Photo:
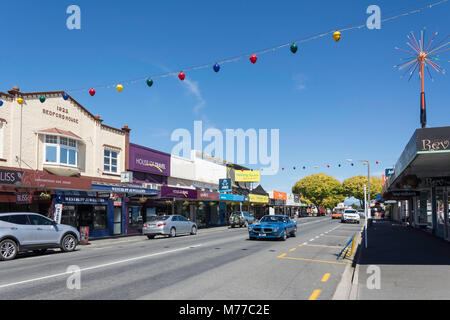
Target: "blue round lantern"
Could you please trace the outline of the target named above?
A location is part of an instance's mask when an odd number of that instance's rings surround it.
[[[306,169],[305,165],[304,167],[303,165],[303,169]]]
[[[213,68],[216,73],[219,72],[220,68],[220,67],[221,66],[216,63],[213,67]]]
[[[69,95],[65,93],[64,92],[62,96],[64,100],[68,100],[69,96]]]
[[[0,100],[0,108],[3,104],[3,102],[4,101]]]

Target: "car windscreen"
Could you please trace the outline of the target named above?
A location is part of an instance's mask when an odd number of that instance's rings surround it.
[[[168,216],[152,216],[147,218],[147,222],[163,221],[168,219],[170,217]]]
[[[345,210],[344,214],[345,213],[353,214],[356,213],[356,210]]]
[[[241,216],[241,213],[239,212],[234,212],[230,215],[233,217],[234,216]]]
[[[271,222],[280,223],[285,222],[285,219],[283,217],[277,216],[265,216],[259,221],[262,222]]]

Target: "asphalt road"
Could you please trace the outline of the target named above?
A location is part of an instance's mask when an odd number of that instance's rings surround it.
[[[328,217],[299,218],[297,237],[289,238],[285,241],[263,240],[248,240],[247,229],[221,229],[202,232],[195,236],[181,236],[174,238],[141,239],[137,241],[111,243],[104,245],[78,247],[76,252],[62,253],[58,250],[42,255],[23,255],[15,260],[0,263],[0,299],[138,299],[164,300],[169,299],[197,300],[206,299],[218,300],[237,299],[332,299],[347,262],[337,261],[336,254],[354,233],[360,230],[362,225],[341,224],[339,220],[332,220]],[[78,286],[74,272],[67,269],[71,266],[77,266],[80,270],[80,289],[68,289]]]

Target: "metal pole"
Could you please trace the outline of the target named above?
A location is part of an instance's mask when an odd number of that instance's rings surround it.
[[[365,246],[366,250],[368,245],[367,232],[368,215],[367,213],[367,201],[365,201]],[[367,199],[366,186],[365,184],[364,186],[364,198],[365,200]]]
[[[367,161],[368,167],[368,190],[367,194],[368,204],[368,208],[370,211],[370,163],[371,162]],[[369,213],[369,214],[371,218],[371,213]]]

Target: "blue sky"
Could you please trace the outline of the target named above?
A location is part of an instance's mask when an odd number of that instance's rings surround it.
[[[0,31],[2,42],[0,53],[0,91],[5,91],[17,85],[24,91],[66,90],[94,114],[100,114],[105,124],[120,127],[127,123],[132,129],[132,142],[168,152],[176,144],[170,140],[170,133],[179,127],[192,131],[194,120],[202,120],[205,128],[280,129],[280,167],[285,167],[276,176],[263,176],[263,188],[288,192],[297,180],[312,173],[325,172],[340,180],[366,172],[366,167],[360,164],[351,167],[344,159],[371,159],[374,174],[380,175],[384,168],[394,164],[415,129],[419,127],[419,79],[415,76],[409,83],[394,67],[404,56],[393,47],[406,48],[407,35],[411,30],[417,33],[425,26],[429,35],[436,30],[440,32],[439,40],[450,33],[450,2],[421,13],[382,24],[381,30],[364,29],[344,32],[339,44],[327,37],[301,44],[295,56],[286,48],[260,56],[255,66],[246,59],[224,65],[218,74],[209,69],[186,72],[186,81],[182,82],[175,77],[157,79],[150,89],[142,82],[127,86],[120,95],[115,89],[98,89],[95,97],[90,97],[87,91],[77,92],[73,89],[87,88],[179,70],[184,67],[207,63],[262,49],[344,26],[362,24],[367,20],[366,8],[373,3],[381,7],[382,19],[391,16],[390,12],[402,9],[407,11],[436,1],[231,1],[49,1],[16,1],[2,3],[0,14]],[[434,84],[427,77],[426,88],[429,126],[446,126],[450,118],[449,97],[450,77],[434,73]],[[81,7],[81,30],[67,30],[66,25],[66,7],[75,3]]]

